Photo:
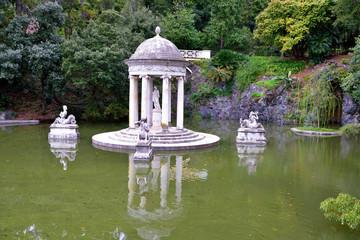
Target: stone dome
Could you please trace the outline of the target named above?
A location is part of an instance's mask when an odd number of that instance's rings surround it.
[[[133,55],[128,60],[169,60],[182,61],[186,61],[181,54],[178,48],[170,41],[164,38],[159,35],[160,30],[158,26],[155,31],[157,35],[154,37],[144,41],[138,47]]]

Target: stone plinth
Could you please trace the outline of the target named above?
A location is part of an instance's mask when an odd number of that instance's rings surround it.
[[[50,127],[50,133],[48,134],[48,138],[51,139],[76,139],[80,137],[80,133],[78,131],[78,125],[76,124],[52,124]]]
[[[236,138],[236,143],[239,144],[258,144],[265,145],[267,141],[265,137],[265,134],[266,132],[264,128],[239,128],[238,130],[238,134]]]
[[[142,140],[137,143],[135,148],[136,150],[135,154],[134,155],[134,161],[147,161],[151,160],[153,152],[153,150],[151,146],[151,141],[149,140]]]
[[[162,124],[161,125],[162,115],[162,110],[153,109],[153,123],[152,127],[157,128],[161,128]]]

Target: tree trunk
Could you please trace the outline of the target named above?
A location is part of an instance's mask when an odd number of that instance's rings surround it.
[[[220,48],[222,49],[224,46],[224,37],[225,36],[221,35],[220,40]]]
[[[81,19],[84,20],[85,20],[85,12],[83,8],[83,0],[80,0],[81,4]]]
[[[21,15],[26,13],[26,9],[24,5],[22,0],[16,0],[16,5],[15,12],[16,10],[16,15]]]

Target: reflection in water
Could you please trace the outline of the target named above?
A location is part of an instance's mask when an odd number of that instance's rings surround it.
[[[242,166],[247,167],[248,174],[255,174],[256,172],[257,165],[262,162],[265,148],[265,146],[258,145],[254,144],[237,144],[237,150],[239,159],[239,163],[238,166]]]
[[[182,210],[181,200],[182,188],[182,180],[206,179],[207,173],[205,170],[201,171],[186,167],[191,158],[183,160],[183,156],[175,156],[175,166],[171,167],[170,163],[173,156],[169,155],[162,155],[158,154],[154,156],[152,162],[144,162],[134,161],[134,155],[130,153],[129,160],[129,179],[128,186],[129,190],[128,201],[128,213],[139,236],[144,239],[159,239],[162,237],[170,236],[171,231],[175,228],[172,222],[176,217],[179,217]],[[172,180],[175,180],[175,191],[169,187]]]
[[[50,149],[53,154],[54,154],[56,158],[60,159],[59,161],[63,166],[63,170],[67,170],[68,161],[69,162],[75,161],[76,154],[77,150],[77,145],[80,141],[77,139],[49,139],[48,141],[50,145]]]
[[[41,230],[37,230],[35,226],[35,224],[33,224],[31,225],[22,231],[20,231],[16,232],[16,235],[20,238],[18,239],[25,237],[28,239],[32,239],[31,238],[38,240],[40,240],[44,239],[40,236],[43,234]]]

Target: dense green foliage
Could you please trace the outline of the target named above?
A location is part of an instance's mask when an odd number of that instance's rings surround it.
[[[61,43],[63,42],[57,32],[57,28],[61,27],[64,22],[64,16],[61,8],[58,4],[50,2],[39,6],[32,11],[33,19],[26,16],[16,16],[10,23],[5,31],[5,43],[0,45],[0,64],[1,66],[0,79],[5,79],[10,84],[15,84],[24,86],[29,88],[33,88],[42,99],[42,112],[44,115],[46,102],[52,100],[54,92],[61,92],[64,84],[64,79],[60,67],[62,60]]]
[[[130,56],[141,41],[153,37],[155,28],[158,24],[162,30],[162,36],[173,42],[181,49],[211,49],[214,56],[212,60],[201,61],[202,73],[214,82],[213,86],[204,87],[192,95],[210,96],[231,94],[233,82],[242,91],[262,75],[278,76],[278,80],[264,83],[268,89],[281,85],[291,89],[296,82],[289,73],[296,73],[304,69],[306,63],[254,56],[254,53],[273,54],[285,53],[289,56],[298,57],[307,56],[313,66],[322,61],[337,48],[346,49],[355,45],[354,35],[359,33],[360,23],[358,16],[360,8],[356,2],[348,0],[208,0],[187,0],[181,1],[159,0],[107,0],[103,1],[81,0],[53,0],[46,3],[39,0],[0,0],[0,79],[4,90],[1,96],[7,99],[7,92],[16,91],[30,93],[41,98],[43,114],[46,104],[55,99],[61,104],[65,103],[83,112],[85,118],[121,118],[127,116],[128,87],[127,68],[122,61]],[[350,75],[341,83],[343,88],[360,103],[359,46],[355,46],[350,68]],[[30,33],[25,33],[30,23],[35,30]]]
[[[331,66],[319,72],[310,78],[309,81],[303,90],[303,96],[300,104],[301,112],[301,121],[303,121],[307,124],[314,124],[318,127],[327,125],[331,121],[335,115],[335,112],[340,110],[341,102],[341,98],[337,95],[335,91],[335,87],[338,86],[341,79],[341,75],[337,78],[336,71]]]
[[[76,86],[81,88],[84,95],[86,107],[84,117],[96,119],[101,118],[105,112],[110,115],[106,108],[108,106],[112,109],[126,109],[128,100],[128,78],[127,67],[124,62],[125,59],[129,58],[138,45],[145,39],[142,33],[133,33],[130,28],[124,27],[125,18],[117,12],[113,10],[109,10],[103,12],[96,21],[91,22],[83,32],[79,33],[74,33],[69,40],[63,44],[64,60],[62,67],[68,80]],[[119,104],[116,108],[110,104],[115,102]],[[127,113],[123,111],[124,115],[115,118],[123,117]]]
[[[339,130],[339,131],[341,135],[352,136],[359,136],[360,134],[360,124],[348,124],[344,126],[342,126]]]
[[[319,55],[328,53],[333,43],[333,39],[326,35],[329,31],[319,32],[324,30],[324,26],[331,28],[332,16],[332,10],[334,3],[332,0],[286,0],[282,1],[274,0],[269,3],[267,8],[257,16],[256,21],[258,27],[255,31],[255,37],[261,40],[267,44],[273,44],[281,49],[281,52],[291,51],[295,57],[300,58],[304,56],[305,52],[309,47],[309,45],[313,47],[310,50]],[[319,49],[324,48],[324,50]]]
[[[346,224],[348,226],[352,229],[358,229],[360,222],[360,200],[355,197],[349,194],[340,193],[336,198],[329,198],[324,200],[320,205],[320,209],[324,211],[324,216],[329,219],[339,221],[342,225]]]
[[[238,87],[242,92],[261,75],[272,76],[279,76],[283,74],[283,72],[291,72],[295,74],[304,69],[307,63],[300,61],[294,61],[286,60],[275,57],[270,58],[266,57],[250,57],[250,61],[243,62],[239,68],[240,70],[235,73],[235,80]]]
[[[344,80],[341,86],[342,86],[343,90],[350,93],[351,97],[353,97],[359,104],[360,102],[360,38],[357,38],[357,43],[354,49],[353,50],[354,54],[350,62],[349,73],[350,73]]]

